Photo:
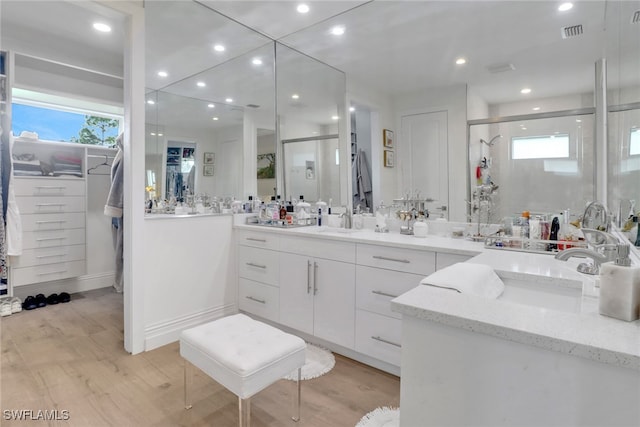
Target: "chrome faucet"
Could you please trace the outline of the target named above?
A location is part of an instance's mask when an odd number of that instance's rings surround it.
[[[602,263],[610,261],[608,257],[594,250],[583,248],[571,248],[558,252],[555,256],[555,258],[562,261],[566,261],[570,258],[575,256],[580,257],[587,257],[593,260],[593,265],[586,263],[580,263],[577,268],[577,271],[583,273],[593,275],[599,274],[599,268]]]
[[[351,229],[352,227],[352,215],[350,214],[350,210],[348,206],[340,216],[342,219],[343,217],[343,225],[345,229]]]

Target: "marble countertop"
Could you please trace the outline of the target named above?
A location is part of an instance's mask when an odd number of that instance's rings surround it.
[[[489,265],[503,278],[522,279],[549,286],[582,287],[583,294],[580,313],[566,312],[506,301],[486,299],[470,295],[442,292],[438,289],[425,286],[418,286],[392,301],[392,309],[400,313],[508,340],[603,362],[640,371],[640,321],[626,322],[599,315],[596,282],[597,278],[576,272],[576,266],[582,260],[573,258],[568,261],[560,261],[549,255],[490,249],[484,248],[484,243],[431,235],[421,238],[393,233],[376,233],[370,230],[347,230],[314,226],[286,229],[243,224],[236,220],[235,228],[239,229],[397,247],[469,255],[474,257],[467,261]]]

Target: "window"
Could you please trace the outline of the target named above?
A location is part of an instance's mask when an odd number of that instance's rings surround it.
[[[569,158],[569,134],[552,135],[529,137],[513,137],[511,141],[512,147],[512,159],[516,160],[527,159],[540,159],[563,158]]]
[[[630,151],[629,156],[636,155],[640,155],[640,129],[638,128],[632,128],[630,132]]]
[[[12,128],[14,135],[18,136],[24,131],[37,133],[39,139],[52,141],[75,142],[84,144],[114,146],[115,141],[123,126],[122,108],[91,102],[18,89],[14,89],[14,97],[12,105]]]

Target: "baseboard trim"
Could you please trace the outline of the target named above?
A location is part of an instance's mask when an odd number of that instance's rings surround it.
[[[75,293],[88,291],[113,286],[115,278],[115,272],[106,272],[102,273],[92,274],[71,278],[31,284],[13,287],[13,295],[19,297],[24,300],[28,295],[36,295],[40,293],[47,295],[54,293],[66,292],[70,294]]]
[[[177,341],[182,330],[224,317],[238,312],[238,308],[236,303],[232,303],[205,310],[162,322],[156,323],[145,328],[144,334],[145,336],[145,351],[149,351],[167,344]]]

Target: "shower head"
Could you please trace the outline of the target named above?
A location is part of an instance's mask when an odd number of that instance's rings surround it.
[[[488,142],[483,139],[480,139],[480,142],[485,144],[489,146],[493,146],[495,143],[494,141],[497,139],[503,137],[500,134],[495,136]]]

